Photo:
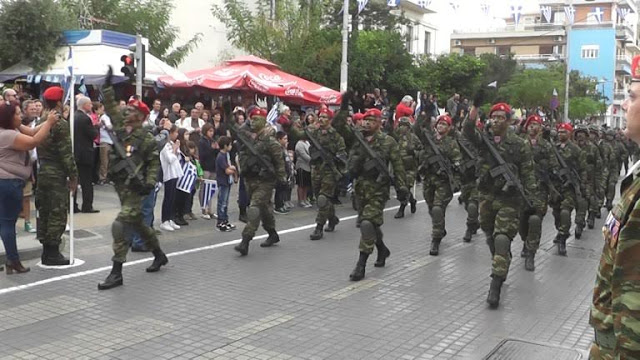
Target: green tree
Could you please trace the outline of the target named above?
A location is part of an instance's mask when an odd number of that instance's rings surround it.
[[[569,112],[569,118],[575,120],[583,119],[587,119],[589,116],[593,116],[602,114],[604,110],[604,107],[602,103],[589,97],[571,97],[569,103],[570,103]]]
[[[175,66],[184,60],[201,39],[202,34],[197,34],[184,44],[177,46],[172,52],[178,32],[178,27],[171,25],[171,16],[173,5],[171,0],[86,0],[82,2],[78,0],[59,0],[62,6],[75,16],[76,22],[70,29],[91,27],[89,28],[112,30],[130,34],[139,34],[149,39],[150,47],[148,51],[171,65]],[[83,2],[86,8],[82,6]]]
[[[440,99],[447,99],[455,93],[470,97],[475,94],[481,85],[483,75],[487,68],[486,63],[481,59],[474,56],[454,54],[441,55],[434,59],[427,57],[419,59],[419,69],[416,70],[418,79],[422,82],[423,86],[422,88],[429,92],[433,92],[437,93]]]
[[[55,61],[55,56],[62,39],[62,31],[66,29],[72,21],[70,16],[52,0],[5,0],[0,7],[0,47],[4,50],[0,51],[0,65],[2,69],[23,61],[36,71],[42,71]]]
[[[499,96],[509,102],[512,106],[522,108],[531,108],[539,106],[548,106],[554,89],[557,89],[558,93],[562,93],[564,89],[563,73],[554,67],[549,69],[525,69],[513,75],[510,81],[498,89]]]

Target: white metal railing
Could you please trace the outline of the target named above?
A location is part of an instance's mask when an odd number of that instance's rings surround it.
[[[558,61],[564,58],[564,54],[522,54],[518,55],[514,55],[513,57],[515,60],[522,61],[547,60],[545,61]]]
[[[617,55],[616,57],[617,61],[625,61],[630,64],[632,63],[632,59],[631,56],[627,55]]]

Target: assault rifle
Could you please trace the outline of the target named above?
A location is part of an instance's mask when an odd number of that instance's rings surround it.
[[[356,128],[352,124],[351,129],[353,134],[358,143],[359,143],[369,156],[369,160],[365,163],[364,167],[366,171],[376,168],[379,174],[378,182],[384,181],[385,178],[389,180],[392,185],[395,186],[395,178],[389,171],[387,164],[383,161],[375,150],[374,151],[364,138],[363,134]]]
[[[582,195],[580,187],[581,180],[579,175],[576,170],[571,167],[567,164],[565,160],[559,152],[556,146],[553,146],[554,153],[561,167],[560,172],[559,170],[558,175],[563,183],[563,186],[571,186],[574,190],[577,199],[581,199]]]
[[[459,138],[455,140],[457,140],[458,144],[463,151],[467,156],[469,159],[462,164],[462,172],[465,173],[470,170],[473,169],[475,174],[475,169],[477,157],[464,143],[464,141],[461,141]]]
[[[304,131],[311,144],[316,150],[313,154],[312,159],[313,161],[321,157],[324,162],[324,164],[329,166],[331,171],[333,172],[337,180],[341,179],[345,175],[337,168],[335,161],[337,160],[343,162],[338,156],[330,154],[326,149],[324,149],[320,143],[312,134],[306,127]]]
[[[429,165],[436,164],[439,169],[438,173],[444,172],[446,176],[450,186],[451,191],[454,191],[459,188],[453,173],[452,165],[448,158],[440,151],[440,149],[431,136],[428,130],[423,129],[423,134],[434,154],[427,160]]]
[[[140,170],[144,164],[142,162],[137,166],[127,153],[114,130],[108,127],[102,121],[101,124],[102,128],[106,131],[113,143],[113,147],[121,160],[111,168],[111,172],[117,173],[124,169],[128,175],[124,185],[129,185],[132,180],[136,180],[139,186],[144,186],[145,180],[140,171]]]
[[[505,184],[502,190],[506,192],[510,187],[515,187],[530,210],[533,206],[529,199],[527,198],[522,185],[519,180],[509,167],[503,158],[491,142],[484,131],[481,131],[481,137],[483,142],[498,165],[492,168],[490,172],[491,177],[495,179],[496,177],[500,176],[505,180]]]
[[[237,140],[247,149],[253,158],[257,159],[262,169],[267,170],[267,175],[275,177],[276,173],[275,169],[272,163],[268,161],[264,157],[253,145],[253,140],[250,139],[239,129],[237,124],[233,120],[225,122],[234,137]]]

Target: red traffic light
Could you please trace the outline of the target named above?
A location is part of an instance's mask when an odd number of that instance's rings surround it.
[[[121,60],[124,64],[128,66],[129,65],[133,65],[134,60],[131,56],[125,55],[124,54],[121,58]]]

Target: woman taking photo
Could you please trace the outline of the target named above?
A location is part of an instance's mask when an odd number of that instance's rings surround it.
[[[52,126],[58,121],[60,115],[54,111],[49,112],[46,121],[33,129],[21,124],[21,113],[20,104],[15,101],[9,102],[0,102],[0,233],[6,253],[6,274],[29,272],[30,269],[23,266],[20,261],[16,241],[16,222],[22,206],[23,190],[25,180],[31,176],[32,170],[31,160],[28,151],[33,149],[46,139]]]

